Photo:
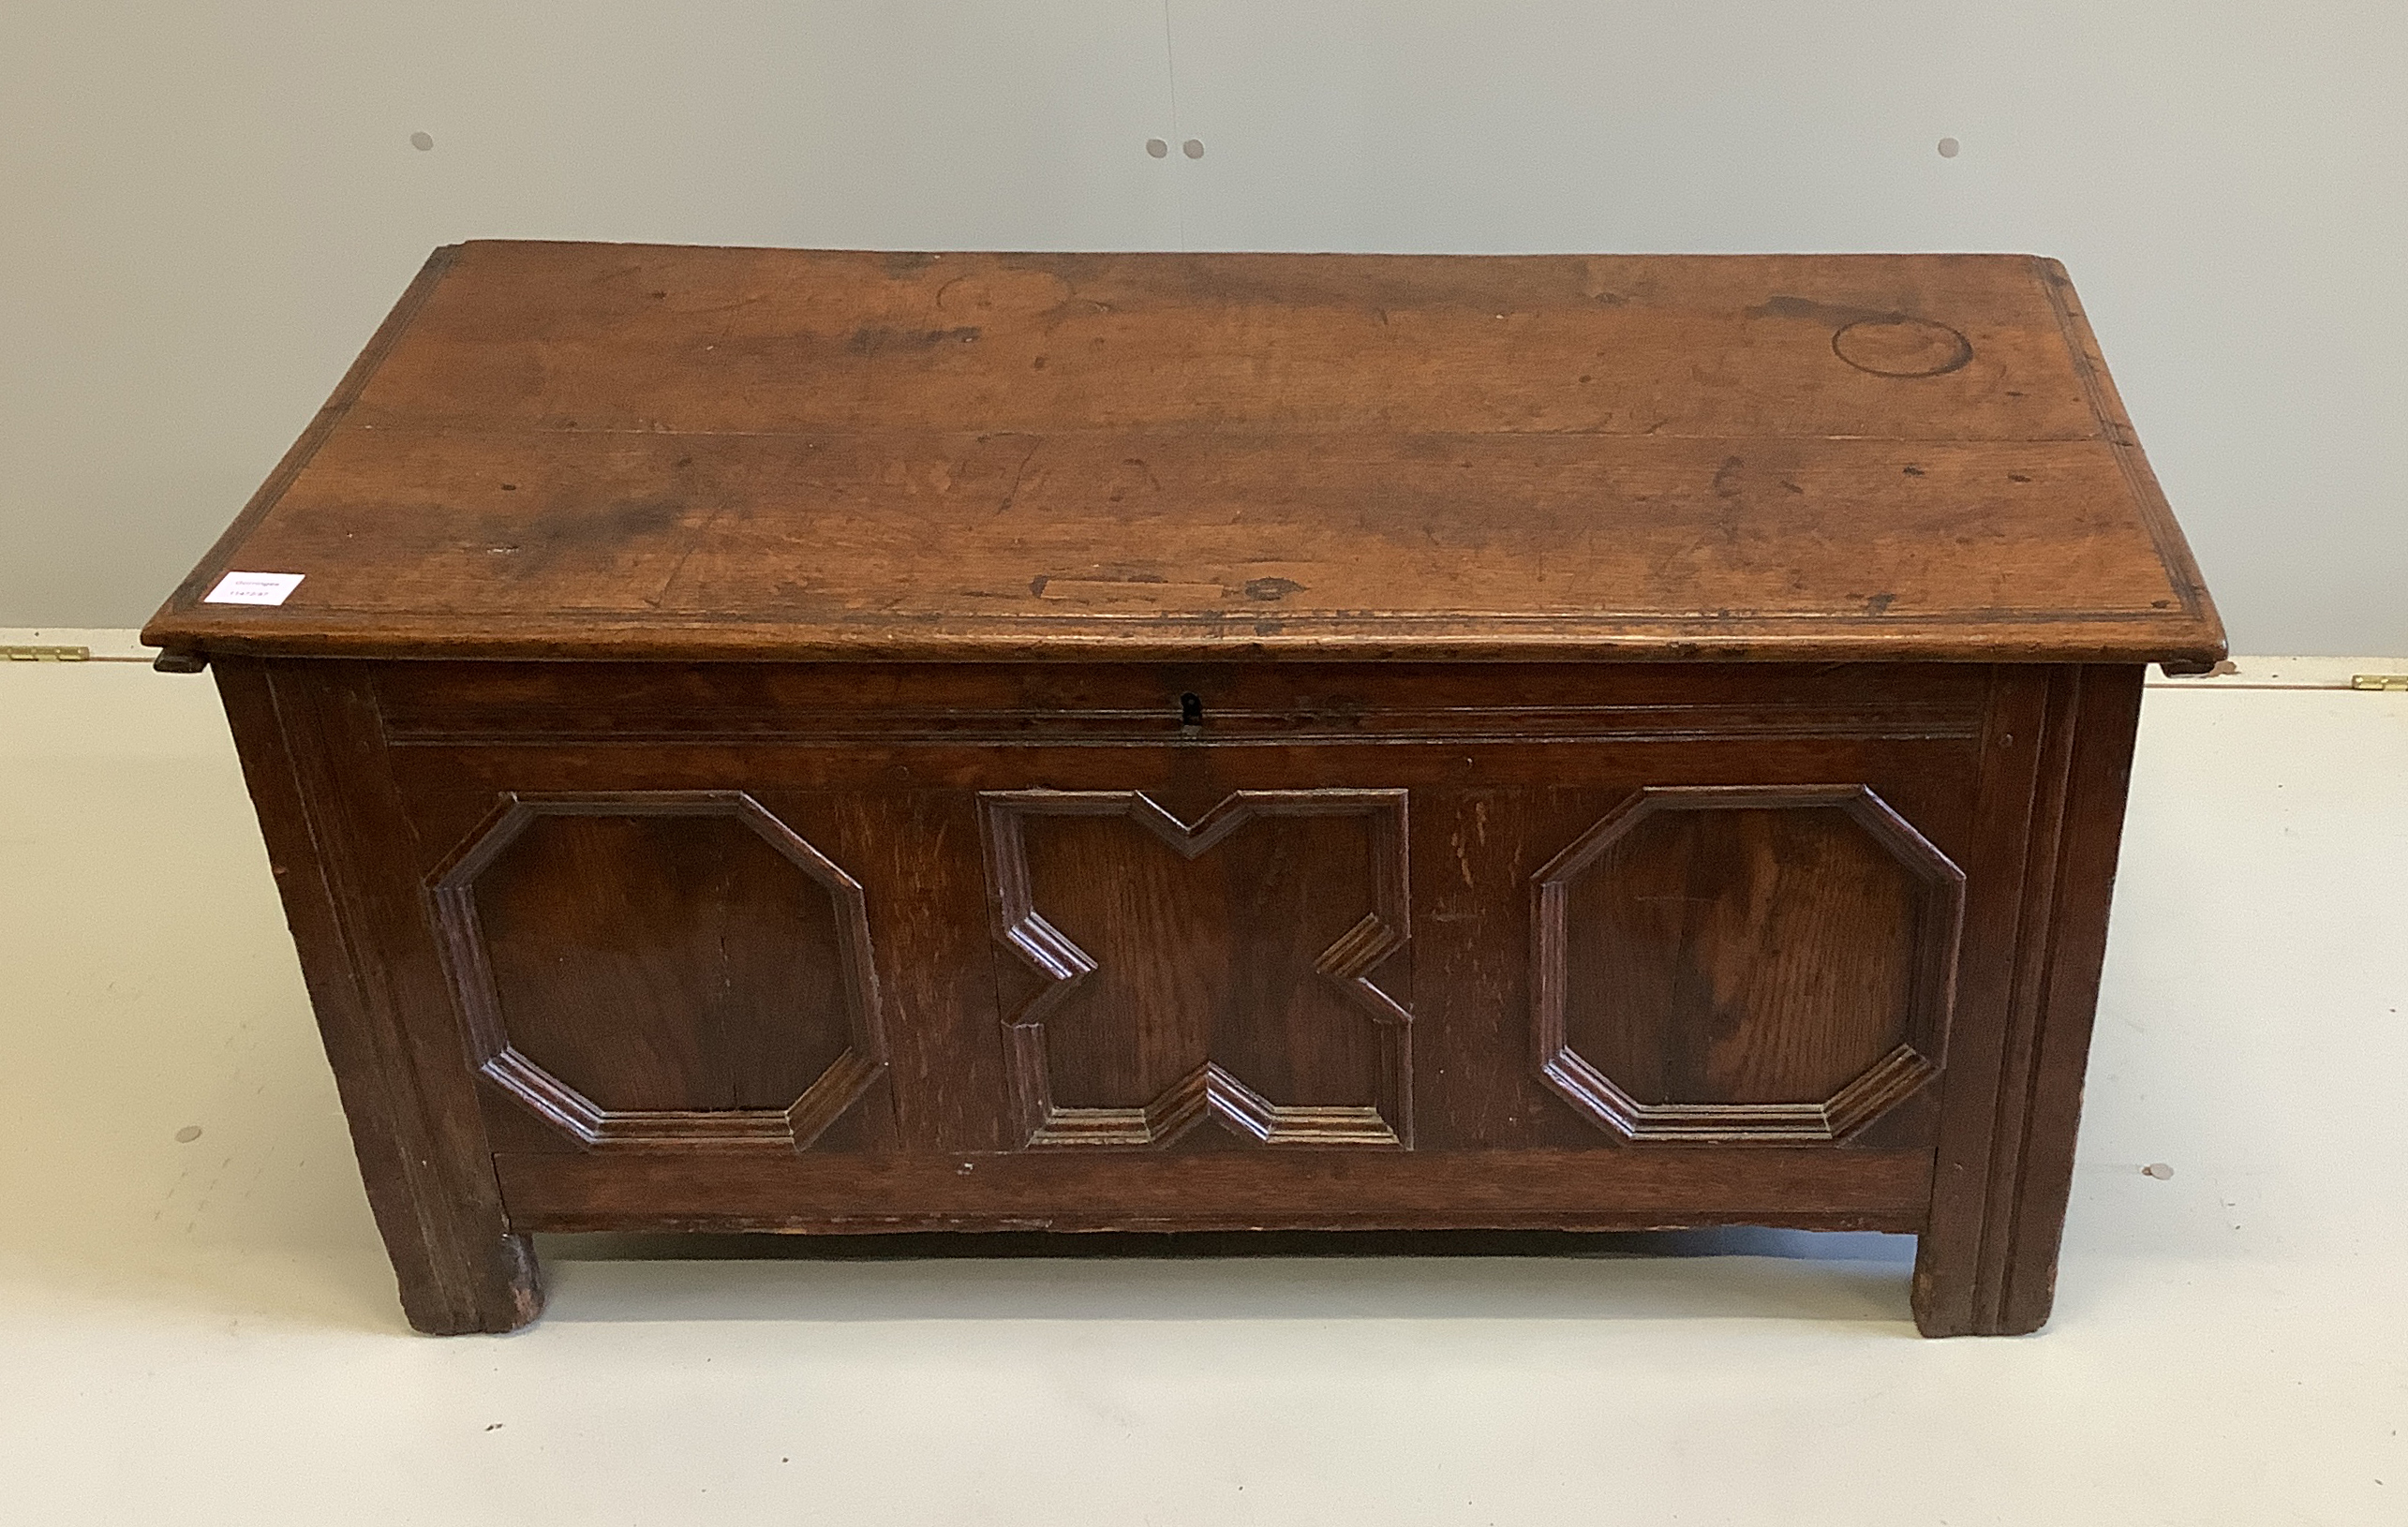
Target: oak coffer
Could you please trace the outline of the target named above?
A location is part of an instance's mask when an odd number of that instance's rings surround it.
[[[1481,257],[915,254],[478,242],[437,252],[281,466],[145,631],[168,669],[215,669],[407,1314],[425,1331],[508,1330],[539,1312],[533,1231],[1794,1226],[1915,1232],[1914,1316],[1928,1334],[2028,1332],[2048,1315],[2144,664],[2200,671],[2224,637],[2059,266],[2029,257]]]

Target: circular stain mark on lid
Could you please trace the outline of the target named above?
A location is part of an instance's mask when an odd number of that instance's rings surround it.
[[[409,142],[413,148],[423,152],[431,150],[435,144],[431,135],[422,130],[410,134]]]
[[[1971,361],[1974,350],[1966,336],[1948,325],[1904,316],[1887,316],[1860,319],[1839,329],[1832,340],[1834,351],[1846,363],[1870,374],[1892,378],[1912,378],[1938,376],[1960,369]]]
[[[186,1125],[175,1132],[174,1138],[178,1143],[189,1143],[200,1138],[202,1133],[201,1127],[197,1125]]]

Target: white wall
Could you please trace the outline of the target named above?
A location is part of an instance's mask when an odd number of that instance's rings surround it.
[[[2011,249],[2056,254],[2072,268],[2135,419],[2242,650],[2408,654],[2408,5],[2103,0],[1974,5],[1898,0],[987,0],[362,5],[7,0],[0,36],[0,625],[129,625],[144,617],[267,471],[432,245],[480,235],[891,247],[1257,247],[1473,251]],[[1146,156],[1146,138],[1203,140],[1204,158]]]

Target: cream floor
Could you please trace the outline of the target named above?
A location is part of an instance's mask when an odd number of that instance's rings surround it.
[[[550,1314],[511,1339],[422,1340],[401,1326],[210,683],[123,664],[0,664],[0,1522],[226,1523],[1120,1522],[2170,1523],[2408,1522],[2408,695],[2198,685],[2149,691],[2056,1322],[2036,1339],[1924,1342],[1905,1321],[1909,1239],[1761,1235],[1694,1243],[1679,1257],[664,1262],[554,1245]]]

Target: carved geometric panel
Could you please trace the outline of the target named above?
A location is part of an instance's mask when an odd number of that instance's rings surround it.
[[[430,880],[448,962],[480,1070],[520,1104],[586,1145],[807,1147],[870,1088],[885,1065],[863,892],[842,870],[740,791],[513,794]]]
[[[1937,1075],[1948,1025],[1962,915],[1964,875],[1953,862],[1864,785],[1794,787],[1659,787],[1646,789],[1596,824],[1536,875],[1534,1032],[1544,1080],[1578,1110],[1627,1139],[1725,1142],[1836,1140],[1861,1129]]]
[[[1407,942],[1405,791],[1330,789],[1232,792],[1190,826],[1138,792],[991,791],[979,797],[996,937],[1044,985],[1006,1019],[1006,1060],[1017,1123],[1029,1146],[1166,1147],[1209,1118],[1243,1144],[1396,1147],[1411,1144],[1410,1011],[1372,975]],[[1401,990],[1410,972],[1401,962],[1385,980]]]

